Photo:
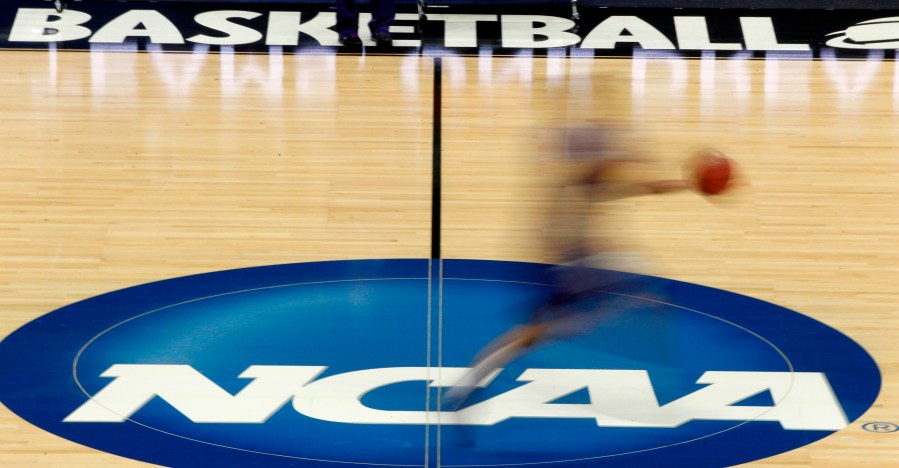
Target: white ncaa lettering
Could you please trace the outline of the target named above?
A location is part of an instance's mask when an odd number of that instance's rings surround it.
[[[809,372],[761,372],[707,371],[696,382],[706,386],[664,405],[659,405],[647,370],[557,369],[528,369],[517,379],[527,383],[476,405],[458,411],[459,418],[447,418],[443,424],[493,425],[510,418],[593,418],[598,426],[673,428],[693,420],[775,421],[788,430],[838,430],[848,426],[848,421],[824,374]],[[444,368],[437,370],[418,367],[379,368],[354,371],[314,380],[327,367],[319,366],[251,366],[239,376],[255,379],[233,396],[188,365],[132,365],[116,364],[101,375],[115,379],[66,418],[65,422],[123,422],[157,395],[194,422],[262,423],[292,399],[297,412],[316,419],[353,424],[426,424],[430,420],[428,411],[401,411],[372,408],[362,403],[363,397],[373,390],[397,383],[421,381],[430,386],[446,386],[466,375],[467,368]],[[737,403],[767,391],[775,402],[773,406],[744,406]],[[583,389],[587,390],[590,402],[582,404],[552,403],[560,398]],[[433,382],[438,374],[443,381]]]
[[[308,384],[297,394],[293,401],[293,406],[299,413],[318,419],[335,422],[363,424],[427,424],[429,415],[427,411],[388,411],[371,408],[360,403],[363,396],[372,390],[396,383],[420,381],[430,384],[434,381],[428,378],[428,369],[420,367],[398,367],[361,370],[327,377]],[[441,368],[439,377],[451,382],[457,381],[467,374],[469,368]],[[432,371],[435,380],[438,372]]]
[[[661,421],[679,425],[691,420],[747,420],[780,422],[785,430],[839,430],[848,426],[848,421],[824,374],[803,372],[732,372],[710,371],[704,373],[697,382],[708,386],[664,406]],[[731,406],[747,398],[769,390],[775,403],[774,407],[752,406]]]
[[[67,422],[124,422],[157,395],[194,422],[262,423],[290,400],[302,386],[309,382],[327,368],[319,366],[249,366],[239,378],[255,378],[236,395],[232,395],[188,365],[135,365],[115,364],[100,376],[117,378],[63,420]]]
[[[663,406],[659,406],[647,372],[642,370],[579,370],[529,369],[518,380],[530,383],[461,411],[466,416],[459,418],[470,424],[491,425],[513,417],[581,418],[596,419],[597,425],[604,427],[676,427],[693,420],[777,421],[786,430],[838,430],[847,426],[848,422],[823,373],[749,372],[705,372],[696,383],[710,385]],[[553,404],[549,402],[586,387],[592,403],[586,404]],[[774,407],[756,406],[731,406],[764,391],[770,391],[775,403]]]
[[[530,382],[486,401],[459,411],[459,419],[469,424],[492,425],[514,417],[538,418],[577,418],[596,419],[598,426],[615,427],[649,427],[653,425],[643,422],[647,415],[660,409],[647,372],[643,370],[540,369],[527,369],[517,380]],[[585,388],[588,390],[591,402],[587,404],[559,404],[550,402]]]

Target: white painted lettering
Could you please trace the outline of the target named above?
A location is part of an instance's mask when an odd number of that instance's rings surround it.
[[[206,35],[195,35],[186,40],[193,42],[212,45],[233,45],[248,44],[256,42],[262,39],[262,34],[254,29],[228,21],[232,18],[253,19],[262,15],[259,13],[247,11],[227,10],[222,11],[214,11],[201,13],[195,16],[195,20],[198,24],[220,32],[225,33],[225,37],[214,37]]]
[[[528,15],[503,15],[501,18],[502,48],[541,48],[564,47],[576,44],[580,41],[580,37],[569,31],[575,26],[574,22],[568,19],[550,16]]]
[[[399,367],[362,370],[327,377],[311,383],[302,388],[293,401],[293,406],[299,413],[318,419],[335,422],[363,424],[427,424],[429,414],[425,411],[388,411],[371,408],[362,404],[361,400],[364,395],[373,390],[390,384],[413,381],[429,382],[427,368],[415,367]],[[449,381],[455,381],[465,376],[470,369],[464,368],[441,368],[441,377]]]
[[[123,43],[129,37],[148,37],[153,44],[184,44],[184,39],[177,27],[169,20],[156,10],[129,10],[111,21],[102,27],[91,37],[90,42],[95,43]]]
[[[785,430],[839,430],[848,426],[848,421],[824,375],[819,373],[795,372],[716,372],[710,371],[703,374],[697,383],[710,385],[664,406],[656,422],[667,427],[673,427],[692,420],[734,420],[775,421],[780,423]],[[765,391],[769,391],[775,403],[773,407],[759,406],[732,406],[737,403]]]
[[[163,399],[194,422],[201,423],[229,422],[234,423],[260,423],[265,421],[275,412],[287,403],[297,390],[320,374],[326,368],[317,366],[250,366],[239,377],[255,379],[236,395],[230,394],[188,365],[130,365],[118,364],[112,366],[100,376],[117,378],[63,420],[67,422],[123,422],[156,396]]]
[[[80,26],[90,20],[91,16],[83,12],[67,9],[61,13],[57,13],[54,9],[44,9],[20,8],[17,14],[10,31],[8,41],[13,42],[53,42],[83,39],[89,37],[91,33],[90,29]]]
[[[703,374],[696,383],[705,386],[666,405],[659,405],[647,370],[528,369],[517,379],[527,383],[473,406],[460,410],[457,418],[446,418],[444,424],[493,425],[511,418],[592,418],[600,427],[641,427],[674,428],[693,420],[775,421],[787,430],[838,430],[848,426],[848,421],[825,376],[820,373],[798,372],[754,372],[710,371]],[[428,424],[430,412],[422,410],[383,410],[362,404],[363,397],[373,390],[401,382],[421,382],[430,386],[445,386],[466,376],[468,368],[443,368],[438,370],[418,367],[379,368],[354,371],[314,380],[326,367],[316,366],[251,366],[239,376],[254,379],[235,395],[230,394],[188,365],[113,365],[101,376],[117,378],[65,418],[65,422],[121,422],[127,420],[157,395],[194,422],[263,423],[292,399],[295,411],[310,417],[326,421],[355,424]],[[582,404],[552,403],[560,398],[583,389],[587,390],[591,402]],[[743,401],[763,392],[770,392],[774,402],[773,406],[738,405]],[[433,382],[439,376],[445,381]]]
[[[322,12],[305,22],[300,21],[301,12],[281,12],[275,11],[270,13],[266,41],[267,45],[295,46],[299,44],[299,33],[305,34],[316,40],[322,46],[339,46],[339,34],[329,28],[336,26],[336,14],[332,12]]]
[[[603,49],[614,49],[618,43],[635,43],[646,49],[656,49],[667,50],[676,49],[675,45],[663,34],[647,22],[635,16],[611,16],[602,22],[587,35],[581,45],[582,48]]]
[[[428,14],[428,21],[443,21],[445,25],[444,46],[449,47],[459,47],[472,48],[478,46],[477,25],[478,22],[494,22],[498,20],[498,15],[478,15],[456,14]]]

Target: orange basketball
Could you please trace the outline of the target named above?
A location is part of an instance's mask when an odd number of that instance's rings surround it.
[[[703,193],[709,195],[715,195],[724,192],[728,187],[733,177],[733,169],[731,161],[719,152],[712,150],[705,150],[700,156],[697,162],[695,175],[698,189]]]

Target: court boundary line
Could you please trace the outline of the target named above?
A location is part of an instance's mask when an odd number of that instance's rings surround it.
[[[430,458],[431,446],[431,430],[432,420],[430,416],[434,412],[435,457],[434,463],[437,468],[441,465],[441,439],[440,402],[442,394],[439,384],[436,389],[432,389],[431,371],[434,357],[432,350],[434,343],[434,335],[436,331],[436,380],[441,383],[442,349],[442,299],[443,263],[441,259],[442,197],[442,58],[437,56],[433,58],[432,129],[431,220],[431,252],[428,264],[427,349],[427,375],[425,411],[428,416],[425,430],[424,457],[424,468],[430,467],[432,462]],[[432,391],[436,393],[436,403],[434,409],[430,408]],[[436,297],[436,314],[437,330],[434,329],[434,303]]]

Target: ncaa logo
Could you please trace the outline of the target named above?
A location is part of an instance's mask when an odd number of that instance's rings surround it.
[[[880,373],[870,356],[847,336],[799,313],[730,292],[653,277],[641,277],[633,289],[609,291],[602,301],[609,311],[593,332],[569,340],[546,344],[494,374],[466,407],[453,411],[441,410],[438,396],[464,374],[471,359],[490,340],[527,316],[529,304],[550,291],[540,280],[545,265],[446,259],[438,267],[427,260],[370,260],[283,265],[218,272],[141,285],[75,303],[30,322],[0,342],[0,401],[23,419],[74,442],[122,456],[167,466],[500,466],[726,466],[753,461],[800,447],[847,427],[872,405],[880,388]]]

